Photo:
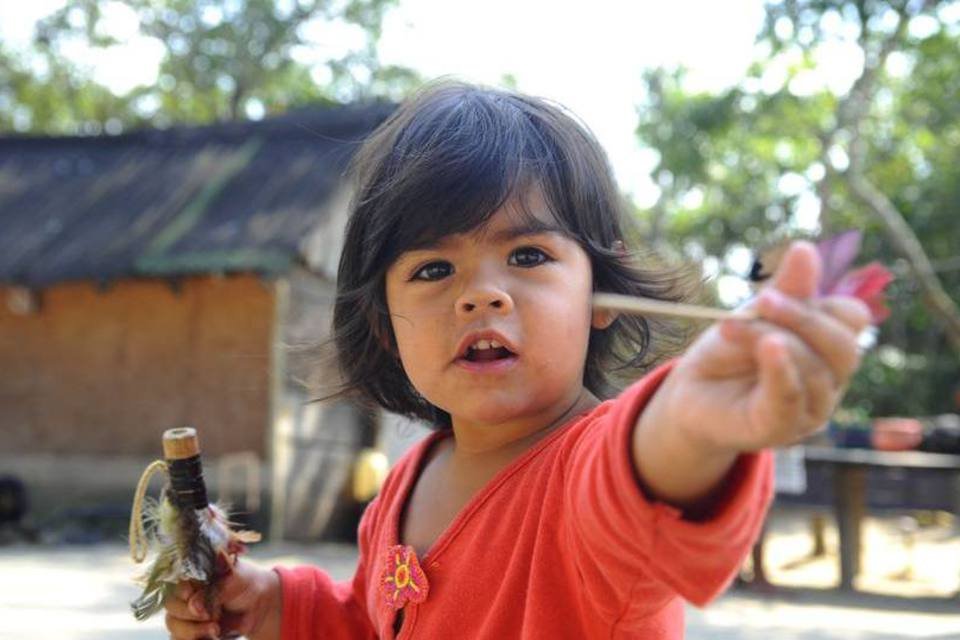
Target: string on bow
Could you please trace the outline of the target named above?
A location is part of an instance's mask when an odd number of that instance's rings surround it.
[[[150,479],[157,472],[167,473],[168,467],[164,460],[154,460],[143,472],[138,482],[134,498],[129,526],[129,542],[131,558],[138,564],[144,561],[149,550],[149,541],[143,527],[143,504]]]

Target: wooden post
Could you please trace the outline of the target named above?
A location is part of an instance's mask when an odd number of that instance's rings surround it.
[[[812,557],[823,557],[826,553],[825,536],[826,520],[823,514],[817,513],[811,517],[811,522],[810,522],[814,545],[811,554]]]
[[[284,392],[286,380],[287,360],[284,345],[285,330],[288,316],[291,284],[287,278],[277,278],[273,284],[274,300],[273,329],[271,339],[270,400],[267,451],[269,468],[271,472],[270,521],[268,530],[271,540],[278,541],[283,538],[284,522],[286,510],[286,466],[283,461],[288,454],[290,413],[284,405]]]
[[[839,557],[840,571],[840,589],[850,591],[854,589],[854,579],[859,574],[861,565],[861,548],[862,522],[865,509],[865,488],[866,470],[862,467],[842,464],[835,467],[834,477],[836,496],[836,518],[838,526],[840,549]]]

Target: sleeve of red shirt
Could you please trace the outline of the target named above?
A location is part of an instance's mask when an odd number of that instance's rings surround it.
[[[715,509],[707,520],[687,521],[675,507],[648,499],[641,489],[632,463],[632,435],[638,416],[661,382],[669,373],[671,365],[664,365],[628,388],[583,432],[567,465],[565,526],[587,596],[598,610],[623,621],[635,616],[639,618],[661,608],[678,595],[700,607],[719,595],[733,578],[759,532],[772,496],[772,456],[767,452],[740,456],[727,478]]]
[[[273,567],[280,577],[282,593],[281,640],[292,640],[314,638],[329,640],[376,639],[376,634],[366,606],[365,567],[365,550],[369,549],[370,525],[377,502],[376,498],[367,508],[361,520],[358,537],[360,555],[356,572],[352,581],[334,582],[326,572],[314,566],[302,566],[291,568]]]

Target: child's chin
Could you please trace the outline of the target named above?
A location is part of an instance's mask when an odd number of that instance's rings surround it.
[[[524,407],[506,399],[489,398],[485,401],[479,401],[476,406],[461,407],[461,417],[465,420],[475,424],[484,424],[497,425],[522,418],[525,414]]]

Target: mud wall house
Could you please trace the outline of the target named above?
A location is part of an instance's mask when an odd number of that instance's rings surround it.
[[[125,512],[143,466],[158,456],[162,430],[189,424],[199,429],[211,494],[223,493],[263,527],[272,509],[271,532],[290,538],[319,538],[330,532],[346,508],[351,466],[357,450],[373,440],[374,423],[346,403],[306,404],[307,392],[298,382],[310,366],[284,346],[320,341],[329,325],[334,281],[349,193],[343,171],[359,143],[390,111],[388,104],[307,110],[257,122],[145,131],[107,137],[0,137],[0,473],[25,483],[33,524]]]

